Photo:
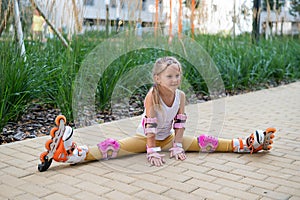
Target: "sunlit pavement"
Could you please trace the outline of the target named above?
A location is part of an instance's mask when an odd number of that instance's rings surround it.
[[[257,129],[264,129],[274,126],[277,130],[272,150],[251,155],[247,154],[225,153],[211,153],[187,152],[187,160],[182,162],[169,159],[166,151],[167,162],[164,167],[149,167],[144,154],[135,155],[107,161],[96,161],[71,166],[67,164],[53,162],[50,168],[45,172],[38,172],[39,154],[46,150],[44,145],[49,136],[4,145],[0,145],[0,199],[81,199],[168,199],[289,199],[300,199],[300,82],[274,88],[216,100],[199,104],[187,105],[188,120],[185,134],[197,136],[201,133],[207,133],[224,138],[245,137]],[[75,140],[80,144],[96,145],[100,141],[108,137],[119,139],[133,135],[140,117],[83,128],[75,129]]]

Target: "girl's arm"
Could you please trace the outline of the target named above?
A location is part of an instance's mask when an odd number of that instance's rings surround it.
[[[182,143],[183,141],[184,128],[175,128],[175,137],[174,142],[177,143]],[[185,93],[181,91],[180,100],[180,107],[177,114],[185,114]]]
[[[157,153],[160,151],[160,147],[155,148],[156,146],[155,133],[148,132],[146,136],[147,136],[147,159],[151,165],[157,166],[161,166],[165,163],[164,156],[166,155],[162,154]],[[145,100],[145,104],[146,114],[147,118],[156,118],[156,116],[153,104],[152,98],[152,92],[149,92],[146,97]],[[145,128],[154,128],[150,126],[152,125],[150,124],[149,123],[149,127],[147,127],[147,123]]]
[[[180,98],[180,107],[176,116],[175,119],[174,125],[175,135],[173,146],[174,147],[169,150],[170,152],[170,158],[175,157],[177,161],[178,160],[185,160],[186,158],[182,143],[183,141],[184,127],[186,118],[185,113],[185,95],[182,91],[181,93]]]
[[[145,104],[146,116],[149,118],[154,118],[156,117],[155,112],[153,106],[152,96],[152,92],[149,92],[146,96],[145,100]],[[152,148],[150,147],[154,147],[156,146],[155,139],[155,134],[153,133],[149,133],[145,136],[147,136],[147,147]]]

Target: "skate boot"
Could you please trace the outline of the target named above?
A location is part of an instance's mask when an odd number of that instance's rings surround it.
[[[77,147],[76,143],[72,141],[73,129],[69,126],[65,126],[66,120],[64,115],[60,115],[55,118],[55,123],[57,127],[52,128],[50,132],[51,139],[45,142],[45,147],[47,151],[43,152],[40,156],[41,164],[38,165],[38,170],[41,172],[46,171],[50,166],[53,160],[60,162],[65,162],[74,164],[80,162],[84,160],[89,149],[85,146],[81,147]]]
[[[248,153],[252,153],[250,154],[257,152],[261,150],[269,150],[273,147],[271,145],[273,142],[273,140],[272,140],[275,136],[276,129],[274,128],[268,128],[264,131],[260,130],[256,130],[254,134],[253,132],[248,138],[244,139],[239,138],[237,139],[233,139],[233,152],[238,152],[242,153],[243,152]]]

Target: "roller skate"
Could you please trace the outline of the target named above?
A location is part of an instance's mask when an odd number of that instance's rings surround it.
[[[257,130],[248,137],[245,139],[237,138],[239,139],[233,139],[233,152],[239,152],[252,153],[250,154],[255,153],[262,150],[269,150],[273,147],[271,145],[273,142],[273,140],[272,140],[275,136],[276,129],[274,128],[268,128],[264,131],[260,130]]]
[[[55,123],[57,127],[52,128],[50,132],[51,139],[45,142],[45,147],[47,151],[43,152],[40,156],[41,164],[38,165],[38,170],[41,172],[46,171],[50,166],[53,160],[59,162],[76,163],[80,162],[84,160],[89,149],[85,146],[81,147],[77,147],[76,143],[72,141],[73,130],[70,126],[66,126],[66,119],[64,115],[60,115],[55,118]]]

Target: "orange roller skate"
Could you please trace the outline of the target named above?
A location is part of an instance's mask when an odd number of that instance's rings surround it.
[[[64,115],[60,115],[55,118],[55,123],[57,127],[52,128],[50,132],[51,139],[45,142],[45,147],[47,151],[43,152],[40,156],[41,164],[38,165],[38,170],[41,172],[46,171],[50,166],[53,160],[60,162],[76,163],[84,160],[88,151],[86,146],[81,147],[77,147],[75,142],[72,141],[73,129],[69,126],[65,126],[66,120]]]
[[[275,136],[276,129],[274,128],[268,128],[264,131],[261,130],[257,130],[248,137],[245,139],[237,138],[239,139],[233,139],[233,152],[243,152],[248,153],[246,152],[253,153],[263,150],[269,150],[273,147],[271,145],[273,142],[273,140],[272,140]]]

